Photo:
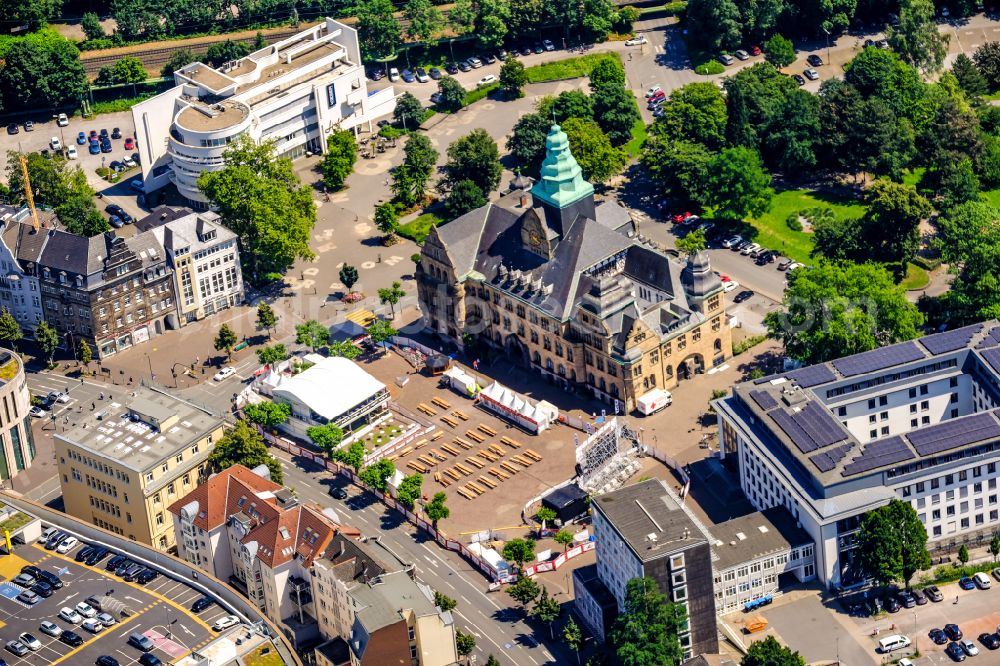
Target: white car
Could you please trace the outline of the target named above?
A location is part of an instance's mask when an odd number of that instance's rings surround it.
[[[787,269],[787,272],[791,272],[803,266],[802,264],[797,262],[792,262]]]
[[[55,151],[59,151],[63,148],[60,139],[57,137],[52,137],[50,140],[50,148]]]
[[[46,620],[41,622],[39,628],[41,632],[53,637],[59,637],[62,633],[62,629],[58,625],[50,621]]]
[[[727,239],[722,242],[722,247],[728,249],[740,243],[744,240],[741,236],[737,235]]]
[[[985,573],[979,572],[974,574],[972,578],[975,585],[981,590],[987,590],[991,588],[991,582],[989,577]]]
[[[83,628],[91,633],[95,634],[99,633],[104,630],[105,626],[99,620],[92,618],[84,621],[81,626]]]
[[[724,292],[727,293],[736,290],[741,286],[738,282],[731,280],[731,281],[724,283]]]
[[[30,633],[24,632],[19,635],[18,640],[32,651],[38,651],[42,646],[40,641]]]
[[[235,369],[231,367],[224,368],[214,375],[213,380],[218,382],[226,379],[236,373]]]
[[[979,649],[972,641],[967,639],[959,640],[959,644],[963,651],[969,656],[975,656],[979,654]],[[21,640],[23,641],[23,637]]]
[[[625,46],[630,46],[643,45],[647,43],[646,36],[641,34],[625,41]]]
[[[57,119],[57,125],[61,127],[68,126],[69,122],[67,115],[64,113],[59,113]]]
[[[429,81],[429,77],[425,71],[418,67],[414,74],[418,82],[425,83]]]
[[[542,43],[545,51],[554,51],[555,47],[553,43],[548,39],[543,39]]]
[[[42,532],[37,542],[39,543],[43,543],[47,542],[50,537],[59,530],[55,527],[48,527]]]
[[[60,618],[72,624],[79,624],[83,619],[79,613],[68,607],[62,607],[58,614]]]
[[[136,162],[129,156],[125,156],[122,161],[122,164],[128,168],[136,167]]]
[[[742,255],[748,255],[761,249],[761,245],[757,243],[751,243],[742,249],[741,252]]]
[[[399,71],[396,67],[392,67],[389,71],[389,75],[390,81],[395,82],[400,79],[400,75]]]
[[[240,621],[238,617],[234,615],[229,615],[221,618],[213,625],[213,630],[220,631],[236,625],[240,623]]]
[[[99,621],[106,627],[110,627],[116,624],[117,622],[113,616],[105,612],[97,614],[96,619]]]
[[[70,160],[74,160],[81,155],[76,152],[76,146],[71,146],[66,149],[66,159]]]
[[[64,404],[69,402],[70,398],[68,394],[63,392],[57,391],[53,391],[48,394],[47,398],[50,403],[62,403]]]
[[[59,544],[56,549],[56,553],[64,554],[68,552],[73,548],[79,543],[78,539],[72,536],[69,536]]]
[[[85,602],[81,601],[76,605],[75,609],[78,614],[86,618],[93,618],[97,615],[97,611],[91,606]]]
[[[483,76],[478,82],[477,87],[489,85],[497,81],[497,76],[490,74]]]
[[[662,91],[662,87],[658,84],[652,86],[646,91],[645,96],[647,99],[653,97],[657,93]]]
[[[813,68],[809,68],[803,71],[805,77],[812,81],[815,81],[819,79],[819,75],[817,71]]]
[[[482,61],[477,57],[473,56],[466,61],[474,68],[478,68],[482,67]]]

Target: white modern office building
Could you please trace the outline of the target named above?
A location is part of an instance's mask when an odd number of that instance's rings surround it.
[[[849,587],[863,581],[854,561],[854,535],[863,514],[896,498],[912,503],[929,536],[929,548],[957,549],[959,544],[990,538],[1000,527],[997,459],[1000,448],[1000,323],[995,320],[736,385],[731,396],[714,401],[720,420],[722,459],[737,463],[742,490],[758,510],[783,505],[815,542],[815,574],[829,587]]]
[[[225,146],[244,133],[258,142],[274,140],[277,154],[291,158],[325,151],[325,137],[334,129],[356,128],[393,111],[395,100],[392,87],[369,93],[356,30],[329,18],[317,25],[216,69],[199,62],[190,64],[174,73],[177,86],[132,108],[141,159],[145,192],[151,192],[172,182],[193,206],[205,208],[207,201],[195,184],[202,171],[222,169]]]

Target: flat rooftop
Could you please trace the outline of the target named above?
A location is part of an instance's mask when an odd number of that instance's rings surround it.
[[[195,82],[217,92],[225,89],[231,86],[235,83],[231,78],[219,72],[208,65],[200,62],[196,62],[180,70],[181,73]]]
[[[642,561],[652,560],[707,540],[685,508],[678,504],[669,493],[661,480],[649,479],[600,496],[593,500],[593,506],[598,509]]]
[[[181,128],[199,132],[216,131],[239,124],[247,118],[250,111],[248,106],[236,100],[225,100],[210,104],[199,100],[186,99],[188,106],[181,111],[176,118],[176,122]]]
[[[140,473],[147,471],[165,459],[174,456],[220,426],[224,419],[170,394],[146,387],[139,387],[131,394],[111,398],[111,402],[101,409],[90,414],[56,437],[77,447],[106,458]],[[162,432],[155,427],[136,418],[129,418],[133,403],[138,409],[151,410],[156,414],[177,415],[177,421]]]
[[[783,505],[732,519],[708,528],[716,540],[713,545],[716,556],[714,567],[720,571],[773,554],[787,551],[793,548],[813,543],[812,539],[802,528],[798,527],[794,518]]]
[[[278,60],[275,64],[264,67],[255,80],[239,86],[236,94],[241,94],[260,86],[268,85],[274,77],[282,76],[289,72],[293,72],[307,67],[316,61],[333,54],[344,49],[341,45],[333,41],[320,42],[291,56],[291,62],[283,62],[286,54],[302,45],[303,40],[290,44],[279,50]]]
[[[992,320],[736,385],[732,397],[720,399],[719,407],[736,416],[768,443],[778,444],[776,450],[824,486],[892,470],[905,471],[915,464],[951,459],[964,453],[984,453],[992,447],[1000,449],[1000,410],[992,409],[959,415],[871,441],[861,442],[833,412],[834,405],[863,401],[932,381],[965,375],[996,404],[1000,404],[1000,322]]]

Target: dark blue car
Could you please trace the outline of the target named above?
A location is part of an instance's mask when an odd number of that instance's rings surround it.
[[[974,582],[971,577],[962,577],[959,581],[960,587],[964,590],[972,590],[976,587]]]
[[[415,81],[415,77],[413,73],[408,69],[404,69],[401,74],[404,81],[409,83]]]

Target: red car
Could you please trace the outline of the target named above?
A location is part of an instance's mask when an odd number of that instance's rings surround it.
[[[753,56],[757,56],[761,54],[762,52],[761,48],[757,45],[752,45],[749,49],[750,54]]]
[[[133,150],[135,147],[135,140],[131,137],[125,138],[124,147],[125,150]]]
[[[673,215],[672,218],[673,223],[677,224],[681,224],[685,222],[689,218],[693,215],[689,211],[682,214],[678,213]]]

